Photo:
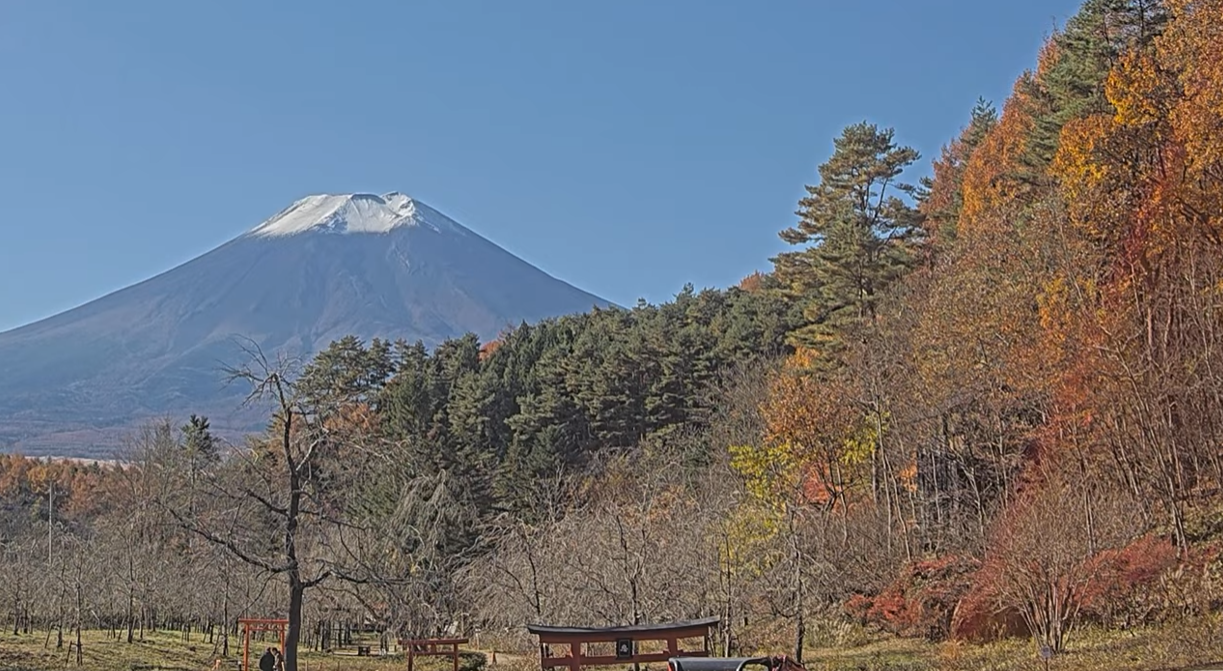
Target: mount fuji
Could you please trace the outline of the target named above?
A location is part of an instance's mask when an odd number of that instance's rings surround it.
[[[169,271],[46,319],[0,334],[0,450],[82,457],[108,456],[140,423],[154,417],[180,417],[185,413],[207,414],[222,435],[258,428],[264,419],[240,408],[245,389],[225,383],[222,367],[247,362],[240,343],[254,341],[263,351],[306,358],[344,336],[422,341],[428,346],[471,332],[487,341],[510,325],[609,306],[608,302],[543,272],[425,204],[400,193],[308,195],[237,238]]]

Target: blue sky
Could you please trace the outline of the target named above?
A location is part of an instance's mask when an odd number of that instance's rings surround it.
[[[0,330],[45,317],[171,268],[244,232],[303,195],[319,192],[402,191],[419,198],[545,270],[619,304],[667,300],[690,281],[698,287],[731,285],[784,248],[776,232],[793,224],[796,204],[842,127],[862,119],[897,128],[897,139],[923,152],[921,171],[963,124],[978,95],[1001,103],[1051,30],[1078,9],[1079,1],[880,0],[875,2],[670,0],[565,1],[561,0],[297,0],[293,2],[118,0],[14,0],[0,5]]]

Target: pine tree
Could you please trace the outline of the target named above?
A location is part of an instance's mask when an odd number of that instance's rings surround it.
[[[873,321],[877,302],[883,290],[904,273],[911,263],[910,247],[920,234],[920,215],[902,196],[914,197],[917,187],[897,180],[901,173],[921,156],[914,149],[894,144],[894,131],[863,122],[847,127],[834,142],[834,155],[819,168],[820,184],[806,187],[809,195],[800,201],[798,226],[780,232],[783,240],[792,245],[812,245],[802,251],[784,253],[773,259],[778,277],[788,289],[806,302],[804,315],[809,325],[792,334],[795,344],[812,347],[834,357],[844,330],[854,324]]]
[[[1161,32],[1168,19],[1163,3],[1157,0],[1087,0],[1076,15],[1069,20],[1064,29],[1052,38],[1052,63],[1045,72],[1025,80],[1026,91],[1037,108],[1034,128],[1029,139],[1024,162],[1034,172],[1025,177],[1034,182],[1044,181],[1043,173],[1057,149],[1062,128],[1069,120],[1093,114],[1111,114],[1113,110],[1105,96],[1104,87],[1109,71],[1127,49],[1147,44]]]
[[[304,369],[298,387],[307,405],[323,412],[332,411],[345,404],[363,402],[370,400],[384,384],[394,371],[391,348],[388,342],[375,338],[367,348],[361,340],[354,336],[347,336],[332,343],[315,357]]]
[[[192,414],[185,425],[180,430],[183,436],[183,446],[190,456],[193,465],[208,465],[216,463],[219,459],[219,455],[215,439],[211,432],[209,418]]]

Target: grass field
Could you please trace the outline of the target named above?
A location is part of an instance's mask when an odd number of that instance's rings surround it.
[[[14,636],[10,630],[0,633],[0,671],[48,671],[80,668],[89,671],[198,671],[211,670],[218,656],[213,653],[213,645],[197,634],[190,643],[183,641],[181,635],[175,632],[146,633],[144,640],[127,644],[124,639],[110,638],[106,632],[88,631],[82,633],[82,665],[78,667],[75,660],[75,650],[69,647],[70,639],[66,631],[63,649],[56,650],[54,634],[46,648],[46,631]],[[299,654],[300,671],[406,671],[406,657],[398,654],[377,657],[375,645],[375,657],[358,657],[352,649],[331,653],[303,651]],[[222,659],[221,669],[235,671],[240,668],[241,640],[231,638],[230,656]],[[416,659],[415,668],[421,671],[451,671],[450,661],[436,658]],[[253,642],[251,648],[251,667],[256,668],[259,654],[269,643]],[[469,670],[478,666],[474,655],[465,655],[462,668]]]
[[[1030,641],[1015,640],[987,645],[933,644],[918,640],[902,639],[858,629],[831,634],[816,632],[804,663],[809,671],[1045,671]],[[1172,626],[1124,631],[1083,630],[1074,634],[1068,652],[1050,661],[1049,671],[1162,671],[1219,668],[1208,663],[1223,660],[1223,617],[1213,617]],[[14,636],[8,631],[0,634],[0,671],[54,671],[80,668],[92,671],[206,671],[214,666],[213,646],[200,639],[185,643],[177,633],[146,634],[145,640],[129,644],[92,630],[83,635],[83,665],[77,667],[66,637],[64,649],[45,648],[46,632]],[[301,654],[301,671],[405,671],[406,659],[399,654],[358,658],[352,651],[320,653],[306,651]],[[540,667],[532,653],[498,654],[495,665],[488,654],[465,655],[464,668],[471,671],[486,661],[489,671],[531,671]],[[449,660],[417,659],[417,668],[423,671],[449,671]],[[222,668],[232,671],[238,668],[240,649],[231,648],[231,656],[223,661]],[[661,664],[649,669],[643,665],[642,671],[659,671]],[[252,666],[258,657],[252,653]]]
[[[1192,669],[1223,669],[1223,664],[1210,664],[1223,660],[1223,617],[1213,617],[1157,628],[1143,628],[1126,631],[1086,629],[1073,633],[1066,652],[1050,661],[1048,671],[1188,671]],[[805,666],[810,671],[1045,671],[1044,662],[1037,657],[1035,646],[1028,640],[1011,640],[985,645],[928,642],[861,633],[843,645],[825,644],[805,655]]]

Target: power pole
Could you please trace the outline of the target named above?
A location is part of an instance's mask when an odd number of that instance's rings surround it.
[[[54,505],[54,482],[52,479],[49,486],[48,522],[48,566],[50,567],[52,560],[52,535],[53,527]]]

